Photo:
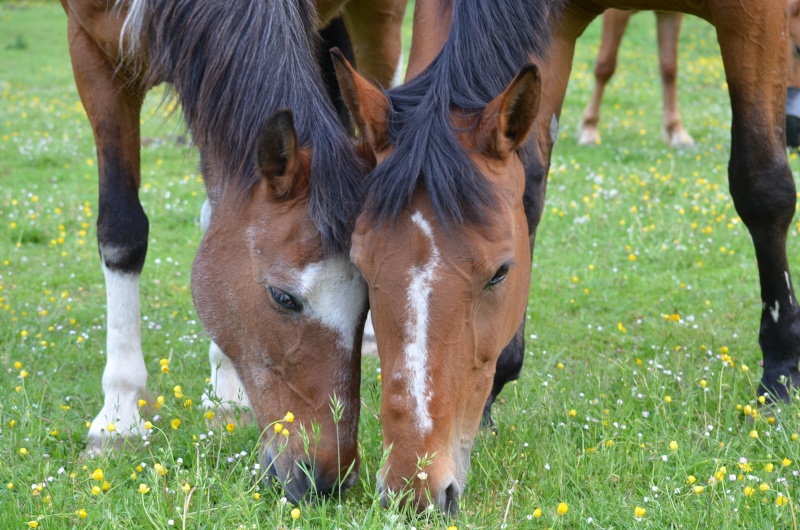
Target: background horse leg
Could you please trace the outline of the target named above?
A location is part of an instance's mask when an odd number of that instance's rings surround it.
[[[349,0],[343,10],[344,19],[352,42],[356,60],[360,73],[385,88],[398,85],[402,82],[402,45],[401,38],[402,26],[407,0]]]
[[[594,145],[600,142],[600,136],[598,128],[598,124],[600,117],[600,108],[605,88],[614,73],[620,44],[630,18],[634,12],[614,9],[607,9],[603,15],[600,47],[595,66],[595,85],[588,105],[584,112],[579,131],[578,145]]]
[[[785,152],[784,112],[787,53],[785,3],[766,3],[758,9],[749,9],[738,3],[733,6],[725,2],[713,2],[711,19],[715,22],[728,84],[733,113],[731,156],[729,167],[730,190],[737,212],[749,230],[753,240],[758,266],[763,308],[761,318],[759,342],[763,352],[764,368],[759,394],[769,393],[771,397],[787,401],[791,396],[791,385],[800,386],[798,363],[800,359],[800,311],[792,287],[786,253],[787,232],[795,212],[796,190]]]
[[[128,435],[144,432],[137,402],[145,396],[147,374],[142,351],[140,333],[139,278],[146,256],[149,223],[138,199],[139,177],[139,118],[143,95],[135,87],[121,82],[115,75],[115,65],[79,22],[76,15],[69,11],[69,45],[76,85],[92,126],[96,143],[99,177],[99,213],[97,223],[97,236],[106,284],[107,298],[107,359],[102,381],[104,396],[103,407],[91,424],[87,451],[97,453],[107,448],[117,434]]]
[[[658,11],[656,15],[657,30],[659,53],[659,63],[663,97],[663,129],[664,137],[671,147],[680,148],[694,148],[694,140],[684,128],[680,114],[677,97],[677,61],[679,34],[684,14]]]
[[[789,46],[788,83],[786,110],[786,126],[787,146],[791,148],[800,147],[800,0],[788,0],[789,32],[790,37]]]

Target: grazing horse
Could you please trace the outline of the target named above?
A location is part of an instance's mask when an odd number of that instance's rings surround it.
[[[657,36],[659,52],[659,67],[661,79],[663,100],[663,136],[671,147],[684,148],[694,147],[694,141],[683,126],[677,99],[677,57],[679,33],[683,17],[682,13],[656,11]],[[621,41],[629,21],[634,12],[614,9],[608,9],[603,13],[600,49],[595,64],[595,83],[589,103],[584,112],[579,130],[578,145],[594,145],[600,142],[600,135],[598,127],[601,103],[605,89],[616,69],[617,57]]]
[[[140,182],[140,111],[147,89],[163,81],[172,84],[199,152],[208,198],[201,221],[205,234],[193,264],[192,290],[199,317],[211,337],[212,390],[206,405],[250,404],[262,430],[291,411],[298,421],[286,425],[291,435],[262,440],[264,469],[285,483],[287,496],[296,501],[311,491],[323,494],[354,483],[358,470],[357,430],[359,414],[360,344],[367,304],[365,284],[346,254],[366,166],[332,106],[314,57],[317,19],[313,4],[306,0],[233,1],[187,0],[136,0],[112,8],[106,1],[61,0],[68,17],[69,45],[76,84],[94,131],[98,158],[100,199],[97,232],[107,290],[107,362],[103,376],[104,405],[90,426],[88,452],[99,453],[145,431],[137,402],[145,397],[147,374],[140,341],[139,280],[147,249],[148,221],[137,196]],[[307,449],[297,431],[319,425],[322,436]],[[330,410],[333,396],[345,406],[337,425]]]
[[[379,476],[383,492],[409,490],[418,509],[431,502],[453,514],[465,484],[470,452],[488,397],[489,404],[506,380],[515,378],[521,369],[525,307],[530,279],[530,256],[544,203],[547,175],[577,38],[605,8],[686,11],[716,25],[733,111],[729,184],[736,210],[751,233],[757,257],[763,305],[760,334],[764,366],[759,392],[771,400],[789,400],[790,391],[800,385],[800,310],[793,292],[786,252],[786,235],[795,210],[795,187],[785,152],[784,109],[788,44],[785,0],[760,1],[756,10],[750,3],[712,0],[416,0],[415,36],[433,36],[429,43],[412,46],[409,71],[415,77],[404,86],[384,93],[368,83],[342,60],[336,62],[343,93],[359,127],[375,151],[378,165],[369,177],[365,206],[357,221],[350,255],[367,282],[382,369],[384,446],[393,448]]]

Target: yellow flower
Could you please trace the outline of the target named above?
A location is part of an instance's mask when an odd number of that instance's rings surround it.
[[[693,489],[696,494],[700,494],[703,493],[704,489],[704,486],[700,485],[695,485],[693,488]]]
[[[759,485],[759,489],[761,492],[765,492],[769,490],[770,488],[770,486],[766,483],[762,483]]]
[[[25,370],[21,370],[19,374],[22,379],[27,378],[29,374],[29,372]]]
[[[557,508],[557,512],[559,515],[563,515],[567,513],[569,509],[568,505],[566,503],[562,502],[558,504]]]
[[[779,494],[775,502],[777,506],[782,506],[788,503],[788,501],[786,497],[780,494]]]
[[[11,482],[10,481],[7,485],[7,489],[11,490],[12,489],[14,488],[14,484]]]
[[[155,463],[153,467],[156,472],[157,472],[159,476],[164,476],[168,473],[167,468],[166,468],[159,463]]]
[[[749,497],[750,497],[754,494],[755,490],[750,486],[746,486],[744,489],[744,494]]]
[[[17,361],[13,363],[13,365],[16,370],[20,370],[22,367],[23,366],[21,362]]]
[[[96,468],[92,474],[92,478],[97,481],[101,481],[104,477],[104,473],[102,469],[100,468]]]
[[[150,491],[150,487],[143,483],[140,483],[138,487],[138,492],[143,495],[148,493]]]
[[[235,424],[231,423],[226,424],[226,428],[227,432],[232,433],[234,432],[235,428]],[[277,425],[279,425],[278,423]]]
[[[669,445],[670,450],[675,451],[679,448],[677,441],[674,441],[674,440],[670,442]]]
[[[558,364],[557,362],[556,368],[560,369],[564,369],[564,367],[565,367],[563,363],[559,362]]]
[[[100,494],[101,490],[102,489],[98,486],[96,485],[91,488],[91,492],[93,495],[97,495]]]
[[[172,420],[171,421],[171,427],[175,430],[177,430],[179,427],[181,423],[181,420],[177,418],[176,418]]]
[[[216,416],[215,415],[214,411],[210,410],[208,410],[204,415],[207,420],[214,420],[212,419]]]
[[[634,510],[634,513],[635,517],[640,518],[644,517],[645,513],[646,513],[646,509],[642,508],[643,507],[636,506]]]
[[[290,431],[289,433],[288,429],[283,429],[283,431],[281,433],[284,437],[288,437],[290,435]]]
[[[749,367],[746,365],[742,365],[741,368],[741,370],[743,373],[747,373],[749,371]]]
[[[534,516],[532,517],[538,518],[542,516],[542,510],[539,508],[535,508],[532,514]]]
[[[28,450],[24,447],[21,447],[19,450],[19,454],[22,455],[26,455],[28,454]]]
[[[287,412],[284,418],[284,421],[288,422],[286,423],[291,423],[293,422],[295,418],[292,412]]]
[[[274,431],[276,434],[280,433],[283,429],[283,427],[281,423],[275,423],[273,426]]]
[[[253,494],[253,498],[256,500],[259,500],[261,496],[262,495],[258,492],[257,492]]]
[[[188,482],[184,482],[181,487],[181,488],[185,493],[189,493],[191,490],[191,486]]]
[[[763,395],[757,397],[758,401],[761,405],[764,405],[766,401],[766,397]]]
[[[767,463],[765,466],[765,470],[769,473],[771,473],[774,469],[774,465],[771,463]]]
[[[82,519],[87,517],[87,511],[84,509],[79,509],[76,513],[77,516]]]
[[[176,399],[182,399],[184,396],[182,392],[182,388],[180,385],[176,385],[173,390]]]
[[[697,479],[696,478],[695,476],[691,475],[690,474],[687,478],[687,482],[691,485],[695,483]]]
[[[706,388],[707,386],[707,381],[703,379],[700,381],[700,385],[702,388]]]
[[[149,421],[145,421],[144,424],[145,429],[148,430],[152,429],[153,428],[153,424]]]
[[[637,259],[635,254],[631,253],[628,258],[631,262],[635,261]]]
[[[40,524],[36,521],[30,521],[26,524],[31,528],[37,528],[39,525]]]
[[[622,323],[620,321],[617,326],[619,331],[622,333],[626,333],[626,329]]]
[[[757,430],[751,430],[749,434],[750,437],[754,439],[758,439],[758,434]]]
[[[112,422],[110,422],[107,426],[106,430],[109,432],[114,432],[116,431],[116,427],[114,423]]]
[[[300,509],[296,508],[295,508],[291,510],[291,516],[293,520],[298,520],[301,514],[301,513]]]
[[[101,488],[103,492],[107,492],[111,487],[110,482],[108,481],[103,481]]]
[[[569,412],[569,417],[576,417],[577,415],[577,411],[574,409],[570,409]]]
[[[786,458],[785,457],[782,461],[782,465],[785,467],[787,467],[792,464],[792,461],[790,459]]]
[[[671,403],[672,401],[672,400],[671,396],[668,395],[664,397],[664,401],[667,403]]]
[[[454,525],[447,527],[447,530],[458,530],[458,527]]]
[[[139,401],[138,399],[138,404],[139,408],[141,408],[147,405],[147,404],[146,400],[140,399]]]

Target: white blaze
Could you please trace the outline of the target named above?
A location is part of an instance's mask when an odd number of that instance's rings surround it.
[[[423,433],[429,432],[433,426],[428,407],[431,397],[428,387],[428,377],[426,368],[428,353],[427,344],[429,320],[429,302],[436,271],[440,263],[440,254],[433,237],[433,231],[428,221],[417,211],[410,217],[426,238],[430,247],[430,257],[422,267],[413,267],[409,272],[411,280],[407,290],[408,306],[408,318],[405,331],[406,341],[404,347],[405,363],[408,374],[408,384],[411,396],[414,401],[417,426]]]

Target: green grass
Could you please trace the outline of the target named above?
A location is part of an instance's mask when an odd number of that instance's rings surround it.
[[[497,433],[482,432],[476,441],[468,485],[458,518],[451,522],[432,512],[414,516],[395,508],[381,509],[375,496],[375,473],[382,460],[377,359],[364,359],[360,440],[363,462],[360,482],[340,500],[301,506],[299,519],[293,520],[279,490],[261,485],[256,478],[257,429],[239,427],[231,433],[206,425],[200,409],[182,405],[186,397],[198,403],[207,377],[207,343],[192,306],[189,290],[190,262],[200,238],[198,214],[204,195],[195,152],[175,143],[183,128],[178,117],[159,105],[161,92],[151,94],[143,114],[143,184],[141,198],[151,222],[150,248],[142,281],[143,340],[151,394],[166,397],[149,444],[114,457],[81,461],[86,426],[101,406],[100,380],[104,362],[104,289],[95,240],[96,162],[91,132],[74,86],[67,52],[65,15],[57,4],[0,3],[0,461],[2,528],[21,528],[40,517],[39,528],[94,527],[199,527],[442,528],[452,523],[460,528],[581,528],[771,528],[796,528],[800,461],[798,402],[781,407],[774,424],[746,419],[740,407],[753,406],[760,371],[757,332],[761,307],[753,248],[725,190],[731,113],[712,27],[696,19],[686,20],[681,45],[679,92],[686,127],[698,142],[698,151],[682,152],[666,149],[660,133],[660,95],[652,14],[634,16],[603,109],[601,146],[579,150],[574,135],[592,83],[591,65],[598,46],[599,24],[592,25],[580,42],[552,166],[547,207],[539,230],[532,280],[524,376],[506,389],[495,409]],[[101,468],[110,490],[93,495],[96,468]],[[798,257],[798,225],[791,226],[789,259]],[[691,475],[706,489],[698,495],[687,481]],[[168,375],[158,369],[162,358],[172,359]],[[570,508],[564,516],[556,515],[560,501]],[[633,516],[637,506],[647,509],[640,521]],[[163,477],[153,468],[158,462],[169,470]],[[708,483],[725,466],[721,481]],[[185,398],[173,396],[179,384]],[[152,489],[140,495],[140,483]]]

